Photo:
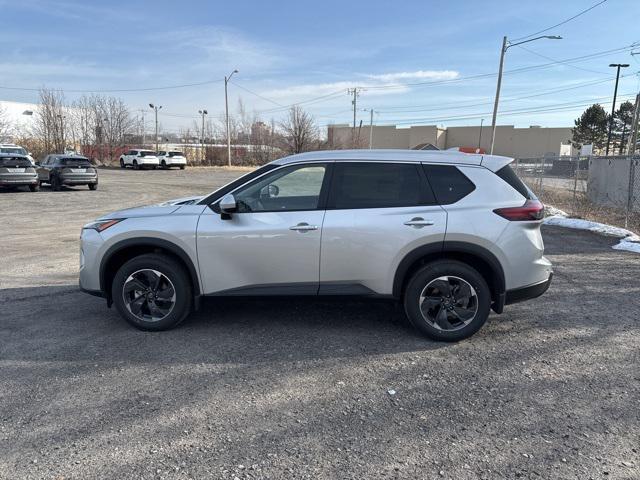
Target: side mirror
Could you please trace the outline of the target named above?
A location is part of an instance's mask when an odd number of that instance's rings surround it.
[[[40,162],[35,162],[35,166],[41,167],[39,166],[41,166]]]
[[[278,185],[270,184],[262,188],[260,194],[261,198],[274,198],[278,196],[279,194],[279,189]]]
[[[227,194],[220,200],[219,205],[220,210],[222,214],[228,215],[236,211],[237,205],[235,198],[232,194]]]

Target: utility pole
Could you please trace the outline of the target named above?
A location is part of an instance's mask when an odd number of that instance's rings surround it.
[[[146,132],[145,115],[145,111],[144,109],[140,109],[142,121],[142,144],[143,148],[146,142]]]
[[[204,138],[205,136],[205,115],[209,114],[208,113],[207,110],[202,109],[204,110],[199,110],[198,113],[201,114],[202,118],[202,133],[201,137],[202,159],[202,163],[204,163],[206,159],[205,142]]]
[[[490,148],[490,154],[493,154],[494,150],[496,127],[496,121],[501,87],[503,72],[504,58],[508,48],[541,39],[549,39],[558,40],[563,38],[560,36],[556,36],[544,35],[514,43],[509,42],[506,35],[505,37],[504,35],[501,50],[499,68],[495,98],[492,119],[492,128]]]
[[[617,68],[616,78],[614,90],[613,103],[609,121],[606,150],[605,152],[605,156],[609,154],[610,142],[611,141],[612,129],[614,120],[616,100],[619,80],[620,73],[620,69],[623,68],[629,67],[629,64],[610,64],[609,67],[613,67]]]
[[[225,101],[226,123],[227,149],[228,159],[228,166],[231,166],[231,151],[230,128],[229,116],[228,99],[228,83],[233,75],[239,71],[235,69],[229,76],[225,76],[224,80],[225,92]]]
[[[155,105],[150,103],[149,105],[151,109],[155,110],[155,147],[156,153],[158,150],[158,110],[162,108],[162,106],[160,105]]]
[[[64,116],[61,114],[56,115],[58,116],[60,124],[60,135],[62,147],[62,151],[59,153],[65,153],[66,148],[65,144],[64,133]]]
[[[355,87],[352,89],[348,89],[348,94],[353,96],[352,102],[353,110],[353,118],[352,141],[352,149],[355,145],[356,131],[355,133],[356,125],[356,120],[357,102],[357,98],[359,95],[359,88]]]
[[[481,148],[482,130],[483,126],[484,118],[482,118],[480,124],[480,128],[478,144],[478,153],[479,153]]]
[[[638,93],[636,97],[634,114],[629,137],[628,143],[627,154],[631,155],[635,154],[638,136],[638,131],[640,119],[640,93]]]

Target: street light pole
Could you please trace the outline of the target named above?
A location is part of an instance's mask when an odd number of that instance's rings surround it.
[[[149,105],[151,109],[153,109],[155,113],[155,147],[156,153],[158,150],[158,110],[162,108],[162,106],[160,105],[155,105],[151,103]]]
[[[544,35],[514,43],[509,42],[507,37],[504,35],[501,50],[500,61],[499,68],[494,106],[492,117],[492,128],[490,148],[490,154],[493,154],[495,141],[496,125],[497,113],[503,73],[504,59],[506,52],[510,47],[534,41],[540,39],[551,39],[558,40],[563,38],[560,36],[556,36]]]
[[[203,165],[206,159],[205,144],[204,136],[205,134],[205,115],[209,114],[208,113],[207,110],[199,110],[198,113],[201,114],[202,118],[202,132],[201,139],[202,157],[202,161]]]
[[[613,123],[614,119],[616,100],[619,80],[620,73],[620,69],[623,68],[629,67],[629,64],[610,64],[609,67],[613,67],[617,68],[616,79],[615,83],[613,101],[609,122],[607,140],[605,155],[609,154],[610,143],[611,139]]]
[[[484,118],[481,119],[479,136],[478,145],[478,154],[481,148],[482,130],[483,126]]]
[[[229,76],[225,76],[224,80],[225,92],[225,103],[226,125],[227,146],[228,162],[228,166],[231,166],[231,153],[230,130],[229,114],[228,101],[228,83],[233,75],[239,71],[235,69]]]
[[[370,112],[370,121],[369,140],[369,147],[370,151],[372,149],[373,131],[373,117],[375,112],[372,108],[370,109],[363,109],[361,110]]]

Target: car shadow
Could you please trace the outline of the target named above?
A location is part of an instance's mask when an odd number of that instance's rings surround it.
[[[388,301],[341,300],[309,298],[215,298],[203,300],[201,308],[173,330],[162,332],[142,332],[127,324],[113,308],[108,310],[104,299],[86,295],[73,285],[63,285],[0,290],[0,305],[5,319],[0,325],[0,336],[11,339],[0,353],[0,358],[24,361],[78,361],[97,358],[114,362],[166,363],[270,363],[284,361],[306,361],[335,357],[352,357],[444,348],[449,344],[434,342],[418,334],[407,322],[402,311]]]

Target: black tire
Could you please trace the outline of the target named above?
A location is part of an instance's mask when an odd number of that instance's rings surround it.
[[[59,178],[55,175],[50,177],[50,181],[51,189],[54,191],[60,191],[62,186],[61,185]]]
[[[484,325],[490,313],[491,295],[490,290],[484,278],[476,270],[465,263],[453,260],[440,260],[428,264],[421,268],[412,276],[407,285],[404,294],[404,301],[405,311],[409,319],[415,328],[428,337],[435,340],[454,342],[470,337]],[[420,306],[420,301],[423,290],[432,282],[444,276],[461,279],[475,289],[475,314],[467,324],[450,330],[436,327],[423,316]],[[436,305],[435,310],[444,308]]]
[[[167,169],[167,165],[165,160],[162,160],[161,163],[161,168],[163,169]]]
[[[140,167],[139,166],[137,160],[134,159],[132,163],[133,165],[133,169],[135,170],[139,170]]]
[[[185,166],[183,165],[179,167],[181,168],[179,169],[184,170],[185,168]]]
[[[96,183],[89,183],[88,186],[89,190],[93,191],[97,190],[98,184]]]
[[[176,326],[186,318],[191,311],[192,301],[192,290],[189,278],[184,268],[172,258],[165,255],[152,253],[153,254],[144,254],[133,258],[125,263],[117,272],[112,283],[112,291],[113,302],[121,316],[129,323],[140,330],[153,331],[160,331],[170,329]],[[152,321],[145,320],[133,314],[126,306],[123,290],[126,280],[134,273],[147,269],[158,271],[168,279],[174,287],[175,299],[173,306],[167,315],[158,320]]]
[[[29,185],[29,190],[32,192],[36,192],[40,190],[40,184],[38,183],[36,184]]]
[[[125,167],[126,169],[126,166],[123,159],[121,158],[119,162],[120,164],[120,168],[124,169]]]

